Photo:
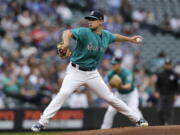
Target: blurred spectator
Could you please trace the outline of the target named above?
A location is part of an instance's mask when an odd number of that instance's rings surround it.
[[[180,62],[178,62],[174,69],[174,70],[178,77],[178,84],[180,87]],[[180,92],[180,91],[179,90],[179,92]]]
[[[21,31],[23,30],[19,31],[19,36],[18,34],[16,38],[17,40],[22,46],[23,47],[27,45],[29,45],[30,46],[32,42],[32,37],[30,36],[31,34],[30,30],[23,29],[25,30]]]
[[[114,13],[118,12],[119,8],[121,5],[121,0],[110,0],[112,1],[107,0],[107,4],[109,5],[109,12],[113,14]]]
[[[4,72],[4,76],[2,80],[1,78],[1,83],[3,86],[3,91],[7,94],[5,95],[16,97],[20,96],[19,95],[19,91],[20,93],[18,85],[18,81],[15,75],[10,72],[7,70],[5,70]]]
[[[31,35],[33,40],[33,41],[38,48],[39,44],[40,46],[41,44],[47,35],[47,32],[44,30],[43,29],[41,25],[39,24],[37,25],[36,25],[32,31]]]
[[[136,29],[137,31],[136,27],[140,28],[139,27],[139,23],[137,26],[136,24],[138,23],[132,23],[134,24],[128,23],[127,23],[123,25],[122,32],[126,35],[132,35],[132,34],[137,32]]]
[[[3,92],[3,88],[4,86],[3,81],[5,77],[3,73],[2,69],[1,69],[4,63],[3,59],[0,55],[0,68],[1,66],[0,71],[0,109],[4,109],[5,107],[4,99],[6,98]]]
[[[155,57],[152,61],[151,69],[149,69],[153,72],[156,72],[162,69],[162,67],[164,64],[165,58],[167,57],[167,53],[166,55],[165,51],[160,51],[156,58]]]
[[[31,69],[28,64],[26,60],[24,59],[20,59],[19,61],[19,65],[21,72],[21,74],[26,76],[30,74],[31,73]]]
[[[3,18],[2,17],[1,26],[4,30],[10,31],[14,31],[18,30],[19,26],[19,25],[16,20],[15,22],[11,16],[7,16]]]
[[[176,107],[180,107],[180,62],[175,66],[174,70],[177,75],[178,79],[178,86],[179,90],[178,88],[178,94],[175,99],[176,99],[174,105]]]
[[[18,15],[18,20],[21,25],[25,27],[29,27],[32,23],[32,21],[30,13],[28,10],[26,10],[22,12],[23,13]]]
[[[145,90],[146,93],[150,95],[149,96],[146,102],[147,102],[147,107],[152,107],[157,105],[158,97],[157,93],[156,92],[156,86],[157,78],[156,74],[153,73],[149,75],[149,79],[148,84]]]
[[[56,9],[57,13],[61,16],[62,20],[64,20],[66,22],[71,20],[72,18],[72,14],[71,10],[67,7],[65,3],[61,2],[57,8]]]
[[[136,22],[137,22],[141,23],[145,21],[146,15],[146,13],[144,9],[140,9],[142,10],[137,10],[133,11],[132,15],[132,19]]]
[[[124,67],[128,68],[129,70],[133,70],[134,66],[134,57],[132,53],[129,52],[125,54],[123,58],[122,65]]]
[[[149,79],[146,73],[144,68],[142,67],[138,67],[140,68],[136,69],[135,74],[135,84],[136,86],[139,90],[140,102],[140,106],[147,106],[147,101],[149,97],[148,93],[146,92],[146,88],[147,88],[149,83]]]
[[[171,30],[170,21],[170,17],[169,16],[165,14],[163,17],[163,19],[159,26],[160,26],[161,29],[165,31],[170,31]]]
[[[180,29],[180,17],[175,16],[171,18],[170,21],[170,26],[173,31],[179,31]]]
[[[27,77],[21,78],[23,79],[23,83],[20,90],[20,93],[22,97],[23,102],[24,101],[29,101],[29,102],[33,101],[33,100],[36,96],[37,95],[37,91],[34,84],[33,83],[29,83],[29,76],[25,76]]]
[[[147,10],[146,12],[145,19],[145,23],[150,24],[154,24],[155,22],[155,17],[154,13],[150,10]]]
[[[1,94],[0,96],[0,109],[5,109],[5,105]]]
[[[123,17],[125,22],[131,22],[132,20],[131,16],[132,14],[132,7],[128,0],[122,0],[121,3],[120,9],[120,13],[121,13]]]
[[[33,47],[34,46],[24,45],[25,46],[20,49],[20,53],[23,58],[27,58],[31,56],[32,55],[37,53],[37,48]]]
[[[105,28],[110,31],[113,31],[119,33],[121,29],[121,27],[120,22],[117,21],[122,21],[120,20],[121,16],[119,16],[119,20],[116,20],[115,22],[116,17],[115,19],[115,16],[110,16],[110,14],[107,18],[107,19],[104,23]]]
[[[18,49],[18,45],[15,41],[11,33],[9,32],[8,31],[3,39],[2,39],[0,43],[0,47],[5,51],[9,53],[13,51]]]

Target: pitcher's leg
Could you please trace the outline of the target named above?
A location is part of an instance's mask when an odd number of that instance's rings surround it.
[[[114,96],[113,94],[102,79],[101,77],[98,77],[88,80],[87,85],[94,90],[97,94],[99,96],[106,101],[121,113],[126,116],[133,122],[135,123],[139,121],[140,119],[140,117],[130,108],[122,101]]]
[[[78,81],[75,79],[74,78],[71,74],[68,74],[64,79],[62,85],[62,87],[61,87],[59,92],[58,93],[53,99],[44,111],[42,117],[41,115],[41,119],[39,121],[40,124],[44,125],[48,123],[49,119],[53,117],[58,110],[60,109],[64,102],[71,93],[81,85],[82,85],[82,82]]]
[[[116,115],[117,111],[116,109],[115,109],[111,106],[110,105],[105,113],[102,125],[101,124],[101,129],[108,129],[112,127],[113,123],[114,116]]]

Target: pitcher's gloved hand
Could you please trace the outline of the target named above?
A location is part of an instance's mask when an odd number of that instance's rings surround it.
[[[121,79],[118,75],[115,75],[110,79],[109,84],[112,88],[115,88],[120,89],[122,84],[122,80]]]
[[[66,58],[70,57],[72,53],[71,53],[70,49],[65,47],[62,41],[61,43],[57,44],[57,49],[58,53],[61,58]]]

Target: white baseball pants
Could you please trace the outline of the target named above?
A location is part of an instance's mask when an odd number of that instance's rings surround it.
[[[139,97],[137,88],[136,87],[133,91],[127,94],[120,94],[117,90],[115,93],[115,98],[116,96],[119,100],[120,99],[126,103],[130,108],[136,112],[136,115],[137,113],[139,117],[143,118],[143,116],[141,112],[138,107],[139,103]],[[111,128],[113,124],[113,120],[117,112],[117,110],[111,106],[110,105],[105,113],[103,122],[101,126],[101,129],[107,129]]]
[[[121,100],[114,96],[112,92],[109,89],[101,77],[98,71],[97,70],[91,71],[82,71],[70,65],[72,64],[70,63],[67,68],[66,75],[64,79],[61,87],[59,92],[58,93],[53,99],[44,111],[39,121],[39,123],[45,125],[48,123],[49,119],[53,117],[55,114],[61,107],[64,102],[68,97],[70,95],[80,86],[82,85],[86,85],[92,89],[97,95],[106,101],[115,108],[121,113],[128,117],[134,123],[140,120],[140,117],[129,107]]]

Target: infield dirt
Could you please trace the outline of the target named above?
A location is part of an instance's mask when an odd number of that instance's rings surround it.
[[[150,126],[148,127],[132,127],[120,128],[116,128],[101,130],[94,130],[80,131],[76,132],[66,133],[58,134],[61,135],[180,135],[180,126]]]

